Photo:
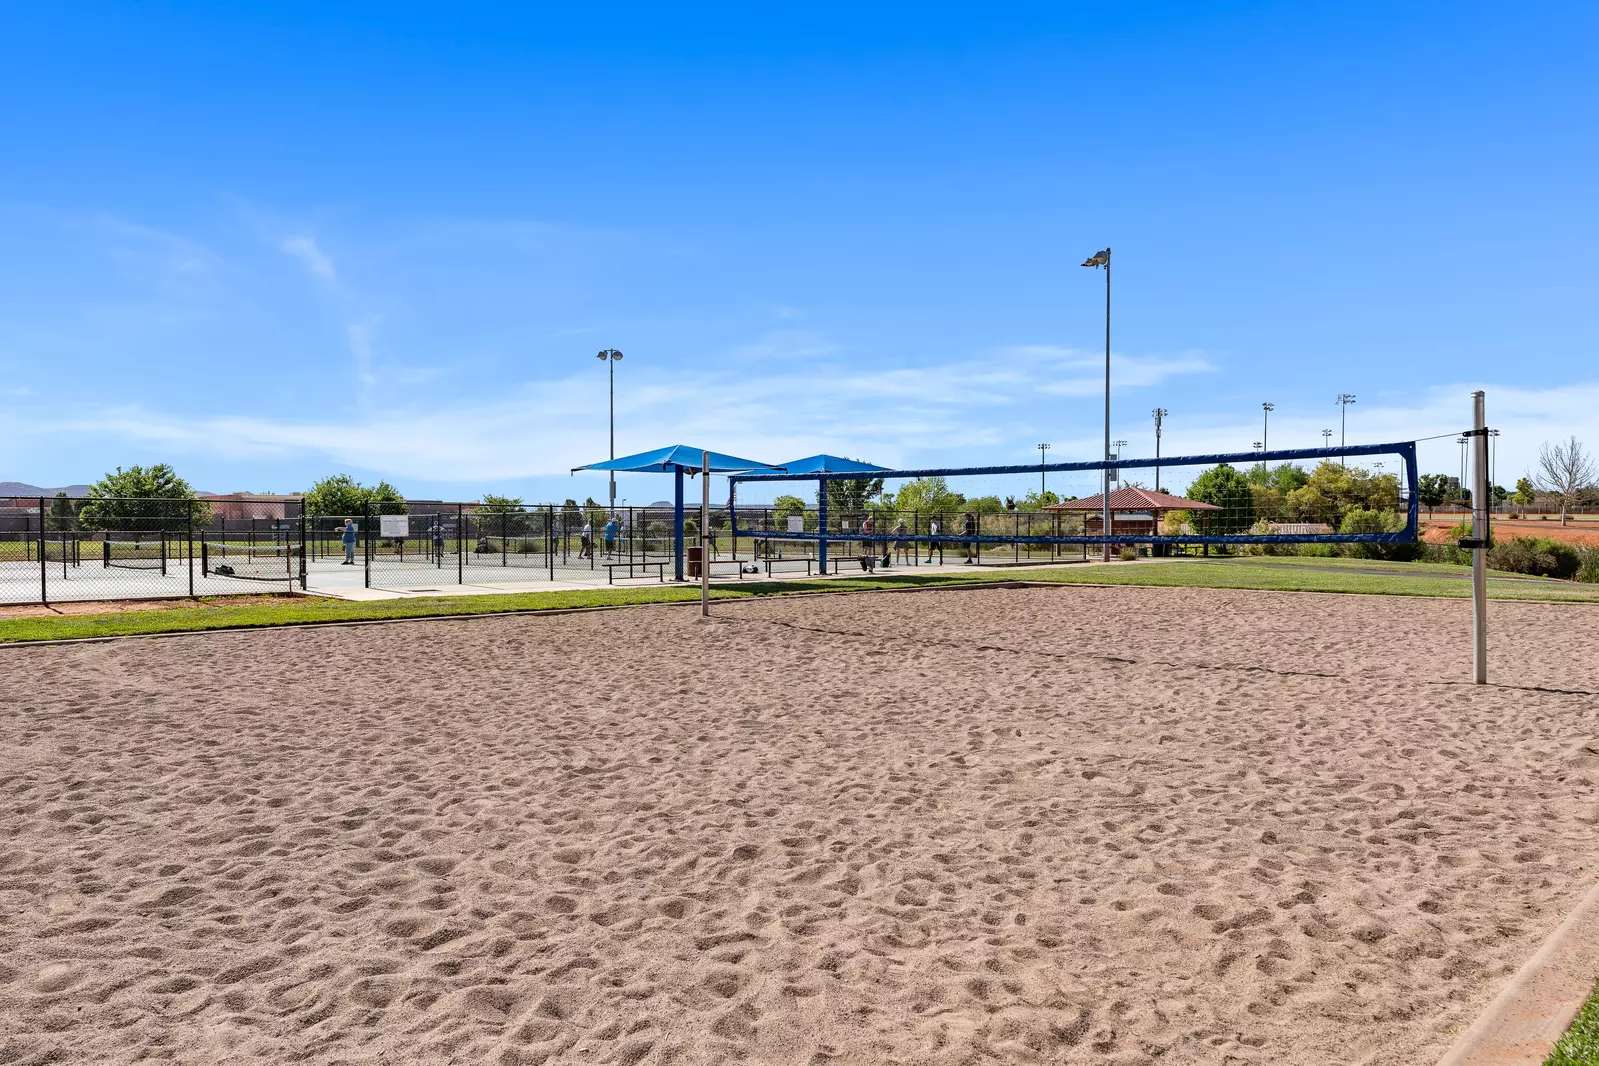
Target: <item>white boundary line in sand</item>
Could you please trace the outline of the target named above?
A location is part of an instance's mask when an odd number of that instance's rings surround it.
[[[1599,969],[1599,884],[1595,885],[1444,1055],[1436,1066],[1539,1066],[1592,992]]]

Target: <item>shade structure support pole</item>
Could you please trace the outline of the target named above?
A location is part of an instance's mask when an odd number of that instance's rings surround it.
[[[702,454],[701,476],[702,480],[702,495],[699,524],[700,555],[701,616],[710,616],[709,596],[709,578],[710,564],[709,545],[710,489],[709,452],[705,450]]]
[[[1473,525],[1472,580],[1473,598],[1474,684],[1487,684],[1487,621],[1486,554],[1489,536],[1488,515],[1488,436],[1486,428],[1484,391],[1473,392],[1473,479],[1472,502]]]
[[[818,542],[818,563],[819,573],[824,576],[828,573],[828,514],[826,484],[824,480],[818,479],[817,484],[818,518],[820,538]]]
[[[675,485],[673,533],[674,567],[675,580],[681,582],[685,580],[684,565],[684,472],[682,466],[674,466],[674,481]]]

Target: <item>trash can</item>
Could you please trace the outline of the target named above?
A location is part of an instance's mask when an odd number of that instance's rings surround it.
[[[701,569],[703,550],[701,546],[695,545],[687,548],[687,576],[693,578],[699,578],[701,574]]]

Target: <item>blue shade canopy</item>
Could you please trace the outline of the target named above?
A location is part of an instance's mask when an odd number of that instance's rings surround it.
[[[864,474],[885,471],[887,468],[868,463],[826,454],[821,454],[788,462],[775,469],[785,470],[790,474],[859,472]]]
[[[680,469],[685,472],[699,473],[704,449],[675,445],[633,455],[573,468],[574,473],[580,470],[670,473]],[[783,468],[711,451],[709,455],[711,473],[730,473]]]

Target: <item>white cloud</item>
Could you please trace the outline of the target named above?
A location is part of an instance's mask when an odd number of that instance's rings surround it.
[[[891,465],[1015,452],[1019,458],[1029,455],[1041,359],[1035,356],[974,360],[884,371],[783,358],[796,350],[833,351],[820,339],[806,335],[766,340],[761,347],[781,365],[805,368],[760,374],[741,369],[687,377],[652,368],[638,368],[618,395],[619,446],[626,452],[672,443],[707,444],[724,451],[770,462],[826,450]],[[396,476],[455,482],[489,482],[556,474],[606,455],[608,446],[603,379],[585,376],[516,384],[492,400],[378,406],[363,399],[350,418],[287,420],[244,415],[188,416],[141,408],[110,408],[29,426],[32,434],[72,433],[106,435],[243,460],[319,457]],[[365,375],[371,376],[371,323],[349,327],[349,345]],[[1166,367],[1148,372],[1156,378],[1179,371]],[[420,367],[417,378],[424,385],[434,372]]]
[[[332,258],[322,251],[313,238],[302,234],[288,237],[281,242],[280,249],[300,261],[313,276],[326,280],[334,280],[336,276],[335,266]]]

